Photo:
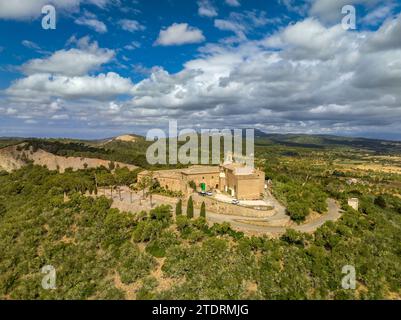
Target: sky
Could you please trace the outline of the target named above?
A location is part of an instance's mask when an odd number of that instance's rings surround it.
[[[401,140],[401,0],[130,0],[0,0],[0,136],[102,138],[128,133],[146,134],[147,130],[155,128],[167,129],[169,120],[177,120],[180,128],[208,129],[253,128],[272,133],[328,134]],[[52,4],[56,11],[56,29],[43,29],[42,7]],[[346,14],[341,12],[345,5],[352,5],[356,11],[356,28],[346,29],[342,22]]]

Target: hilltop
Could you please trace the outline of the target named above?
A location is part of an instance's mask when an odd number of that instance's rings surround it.
[[[273,197],[279,212],[271,221],[239,218],[214,213],[212,205],[206,202],[206,218],[191,217],[186,199],[170,208],[167,204],[174,204],[177,196],[155,183],[148,187],[149,193],[137,182],[138,170],[113,169],[106,164],[121,165],[125,163],[148,169],[145,151],[151,143],[140,137],[134,141],[114,138],[102,140],[40,139],[0,139],[0,165],[7,166],[10,173],[0,172],[0,298],[13,299],[225,299],[400,299],[400,257],[399,252],[401,217],[401,156],[394,155],[399,149],[398,142],[319,136],[257,134],[255,150],[257,164],[269,179],[265,197]],[[38,261],[58,266],[57,290],[43,291],[38,284],[43,275]],[[357,269],[357,290],[341,290],[342,268],[346,265],[355,265]],[[84,168],[86,162],[88,170],[60,172],[70,166],[76,169]],[[348,206],[349,199],[357,198],[358,208]],[[24,166],[31,161],[41,166]],[[88,166],[106,166],[95,170]],[[339,218],[338,205],[343,210]],[[378,251],[382,258],[377,260]]]
[[[8,146],[0,149],[0,170],[8,171],[8,172],[19,169],[29,163],[32,163],[36,165],[45,166],[50,170],[57,170],[62,173],[69,168],[75,170],[73,171],[88,168],[95,168],[103,166],[107,168],[116,167],[125,167],[131,170],[138,168],[136,166],[123,163],[94,158],[64,156],[60,156],[35,147],[27,143],[22,143],[16,145]]]

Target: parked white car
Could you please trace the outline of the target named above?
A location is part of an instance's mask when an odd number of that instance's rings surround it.
[[[237,205],[241,204],[240,203],[239,200],[235,199],[233,199],[232,202],[232,204]]]
[[[205,193],[207,194],[205,195],[209,196],[213,196],[213,193],[210,191],[209,191]]]

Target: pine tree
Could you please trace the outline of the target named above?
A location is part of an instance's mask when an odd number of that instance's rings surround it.
[[[200,216],[204,218],[206,218],[206,207],[205,202],[202,202],[200,213]]]
[[[178,216],[182,215],[182,200],[180,199],[176,205],[176,211],[175,209],[176,216]]]
[[[192,196],[191,196],[188,201],[187,208],[187,217],[190,219],[194,217],[194,212],[193,201]]]

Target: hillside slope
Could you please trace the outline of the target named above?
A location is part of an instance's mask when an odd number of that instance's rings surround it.
[[[39,149],[34,152],[32,146],[25,150],[25,144],[18,144],[20,145],[11,146],[0,149],[0,170],[10,171],[19,169],[31,161],[36,165],[45,166],[50,170],[57,170],[62,173],[68,168],[72,168],[73,170],[77,170],[87,168],[96,168],[102,166],[109,168],[111,161],[93,158],[77,157],[66,157],[55,155],[46,151]],[[123,168],[124,166],[130,170],[133,170],[137,168],[136,166],[114,161],[115,166]]]

